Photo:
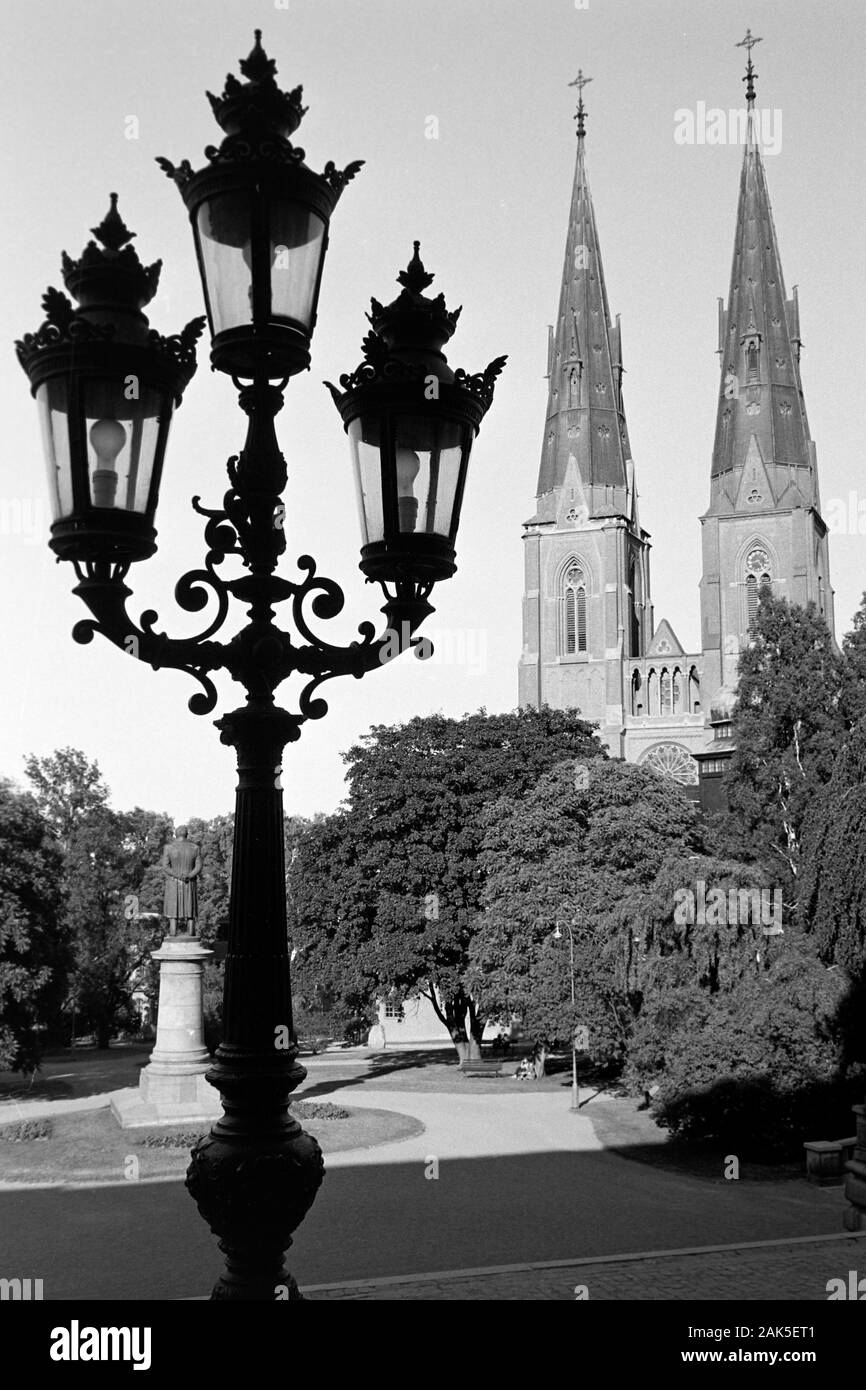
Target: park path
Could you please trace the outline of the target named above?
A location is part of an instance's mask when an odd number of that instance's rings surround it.
[[[392,1110],[418,1118],[426,1127],[423,1134],[404,1140],[365,1149],[348,1150],[328,1156],[328,1168],[399,1162],[423,1161],[432,1156],[442,1160],[493,1157],[534,1153],[599,1151],[604,1147],[596,1137],[590,1118],[591,1104],[576,1114],[570,1112],[568,1099],[561,1094],[545,1093],[481,1095],[377,1089],[372,1083],[331,1094],[328,1099],[351,1106]],[[315,1079],[310,1086],[298,1089],[298,1098],[304,1100],[306,1090],[315,1087],[317,1098],[323,1098]]]

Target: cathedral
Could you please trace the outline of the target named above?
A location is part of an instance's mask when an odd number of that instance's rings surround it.
[[[763,586],[794,604],[815,603],[833,633],[833,597],[830,583],[827,527],[821,515],[815,445],[811,440],[800,376],[800,333],[797,291],[787,297],[759,141],[751,35],[747,33],[746,128],[729,293],[719,304],[720,383],[707,509],[702,517],[701,651],[686,653],[667,619],[655,622],[651,597],[649,535],[640,524],[637,484],[622,395],[623,371],[619,317],[612,323],[586,166],[585,78],[579,73],[576,163],[557,321],[550,331],[547,411],[534,514],[524,525],[523,647],[519,670],[519,705],[575,708],[597,725],[610,755],[650,766],[679,782],[708,811],[720,805],[722,772],[733,750],[730,721],[739,661]]]

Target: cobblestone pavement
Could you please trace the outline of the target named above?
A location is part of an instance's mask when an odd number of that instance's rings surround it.
[[[466,1301],[574,1301],[577,1297],[611,1301],[827,1301],[827,1280],[847,1277],[852,1269],[866,1276],[866,1232],[857,1234],[762,1243],[683,1252],[659,1252],[570,1263],[537,1264],[409,1277],[403,1279],[362,1281],[352,1284],[311,1286],[302,1290],[309,1300]]]

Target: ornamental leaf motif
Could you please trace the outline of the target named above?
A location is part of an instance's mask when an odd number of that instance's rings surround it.
[[[63,332],[67,331],[75,313],[75,309],[70,299],[62,292],[53,287],[48,287],[42,299],[42,306],[45,312],[47,321],[57,327]]]
[[[339,195],[348,183],[353,180],[364,164],[365,160],[356,160],[351,162],[341,171],[337,169],[333,161],[328,161],[324,168],[322,176],[332,189]]]

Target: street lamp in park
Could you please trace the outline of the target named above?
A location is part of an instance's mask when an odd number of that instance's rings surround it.
[[[572,1083],[570,1112],[577,1112],[579,1108],[579,1091],[577,1073],[577,1041],[575,1019],[575,981],[574,958],[574,941],[573,928],[576,923],[563,919],[563,921],[557,920],[553,936],[554,940],[562,940],[562,925],[567,929],[569,942],[570,984],[571,1000],[571,1041],[572,1063]]]
[[[348,646],[332,645],[311,629],[310,619],[334,619],[344,607],[343,592],[303,554],[294,580],[274,573],[285,546],[283,491],[288,477],[273,425],[290,378],[308,367],[331,214],[361,162],[313,173],[291,139],[304,113],[301,88],[282,92],[256,30],[254,49],[210,104],[225,136],[200,171],[158,160],[180,189],[191,220],[210,333],[212,367],[232,380],[248,423],[244,448],[228,461],[229,486],[219,507],[192,506],[204,518],[205,562],[179,579],[174,594],[182,611],[195,614],[215,600],[215,615],[194,638],[171,638],[156,628],[157,615],[148,609],[137,623],[128,613],[130,567],[156,551],[155,517],[170,421],[196,368],[195,346],[206,321],[198,317],[172,338],[154,331],[143,311],[157,290],[160,264],[142,265],[112,193],[110,209],[78,261],[62,256],[67,295],[50,288],[43,300],[46,322],[16,345],[40,412],[53,516],[50,547],[75,568],[75,591],[92,615],[76,624],[72,637],[85,645],[98,633],[153,668],[183,669],[201,686],[188,705],[200,717],[217,706],[212,673],[223,669],[246,689],[246,703],[215,720],[222,742],[235,748],[238,766],[228,944],[225,962],[224,1036],[208,1078],[222,1095],[224,1115],[193,1151],[185,1183],[227,1257],[213,1299],[268,1300],[300,1297],[283,1257],[321,1184],[324,1168],[320,1149],[289,1114],[289,1096],[305,1077],[294,1040],[286,914],[281,766],[284,747],[328,711],[319,687],[336,676],[362,677],[416,644],[433,585],[454,573],[455,541],[470,452],[505,358],[476,375],[450,369],[442,350],[460,313],[424,293],[432,279],[415,248],[393,304],[373,302],[362,364],[331,389],[349,436],[362,528],[361,570],[384,591],[384,629],[366,621]],[[230,641],[215,641],[233,600],[247,607],[248,621]],[[276,687],[296,672],[305,678],[293,712],[275,704]],[[274,606],[289,604],[293,631],[275,625]],[[235,558],[234,575],[218,572],[229,557]]]

